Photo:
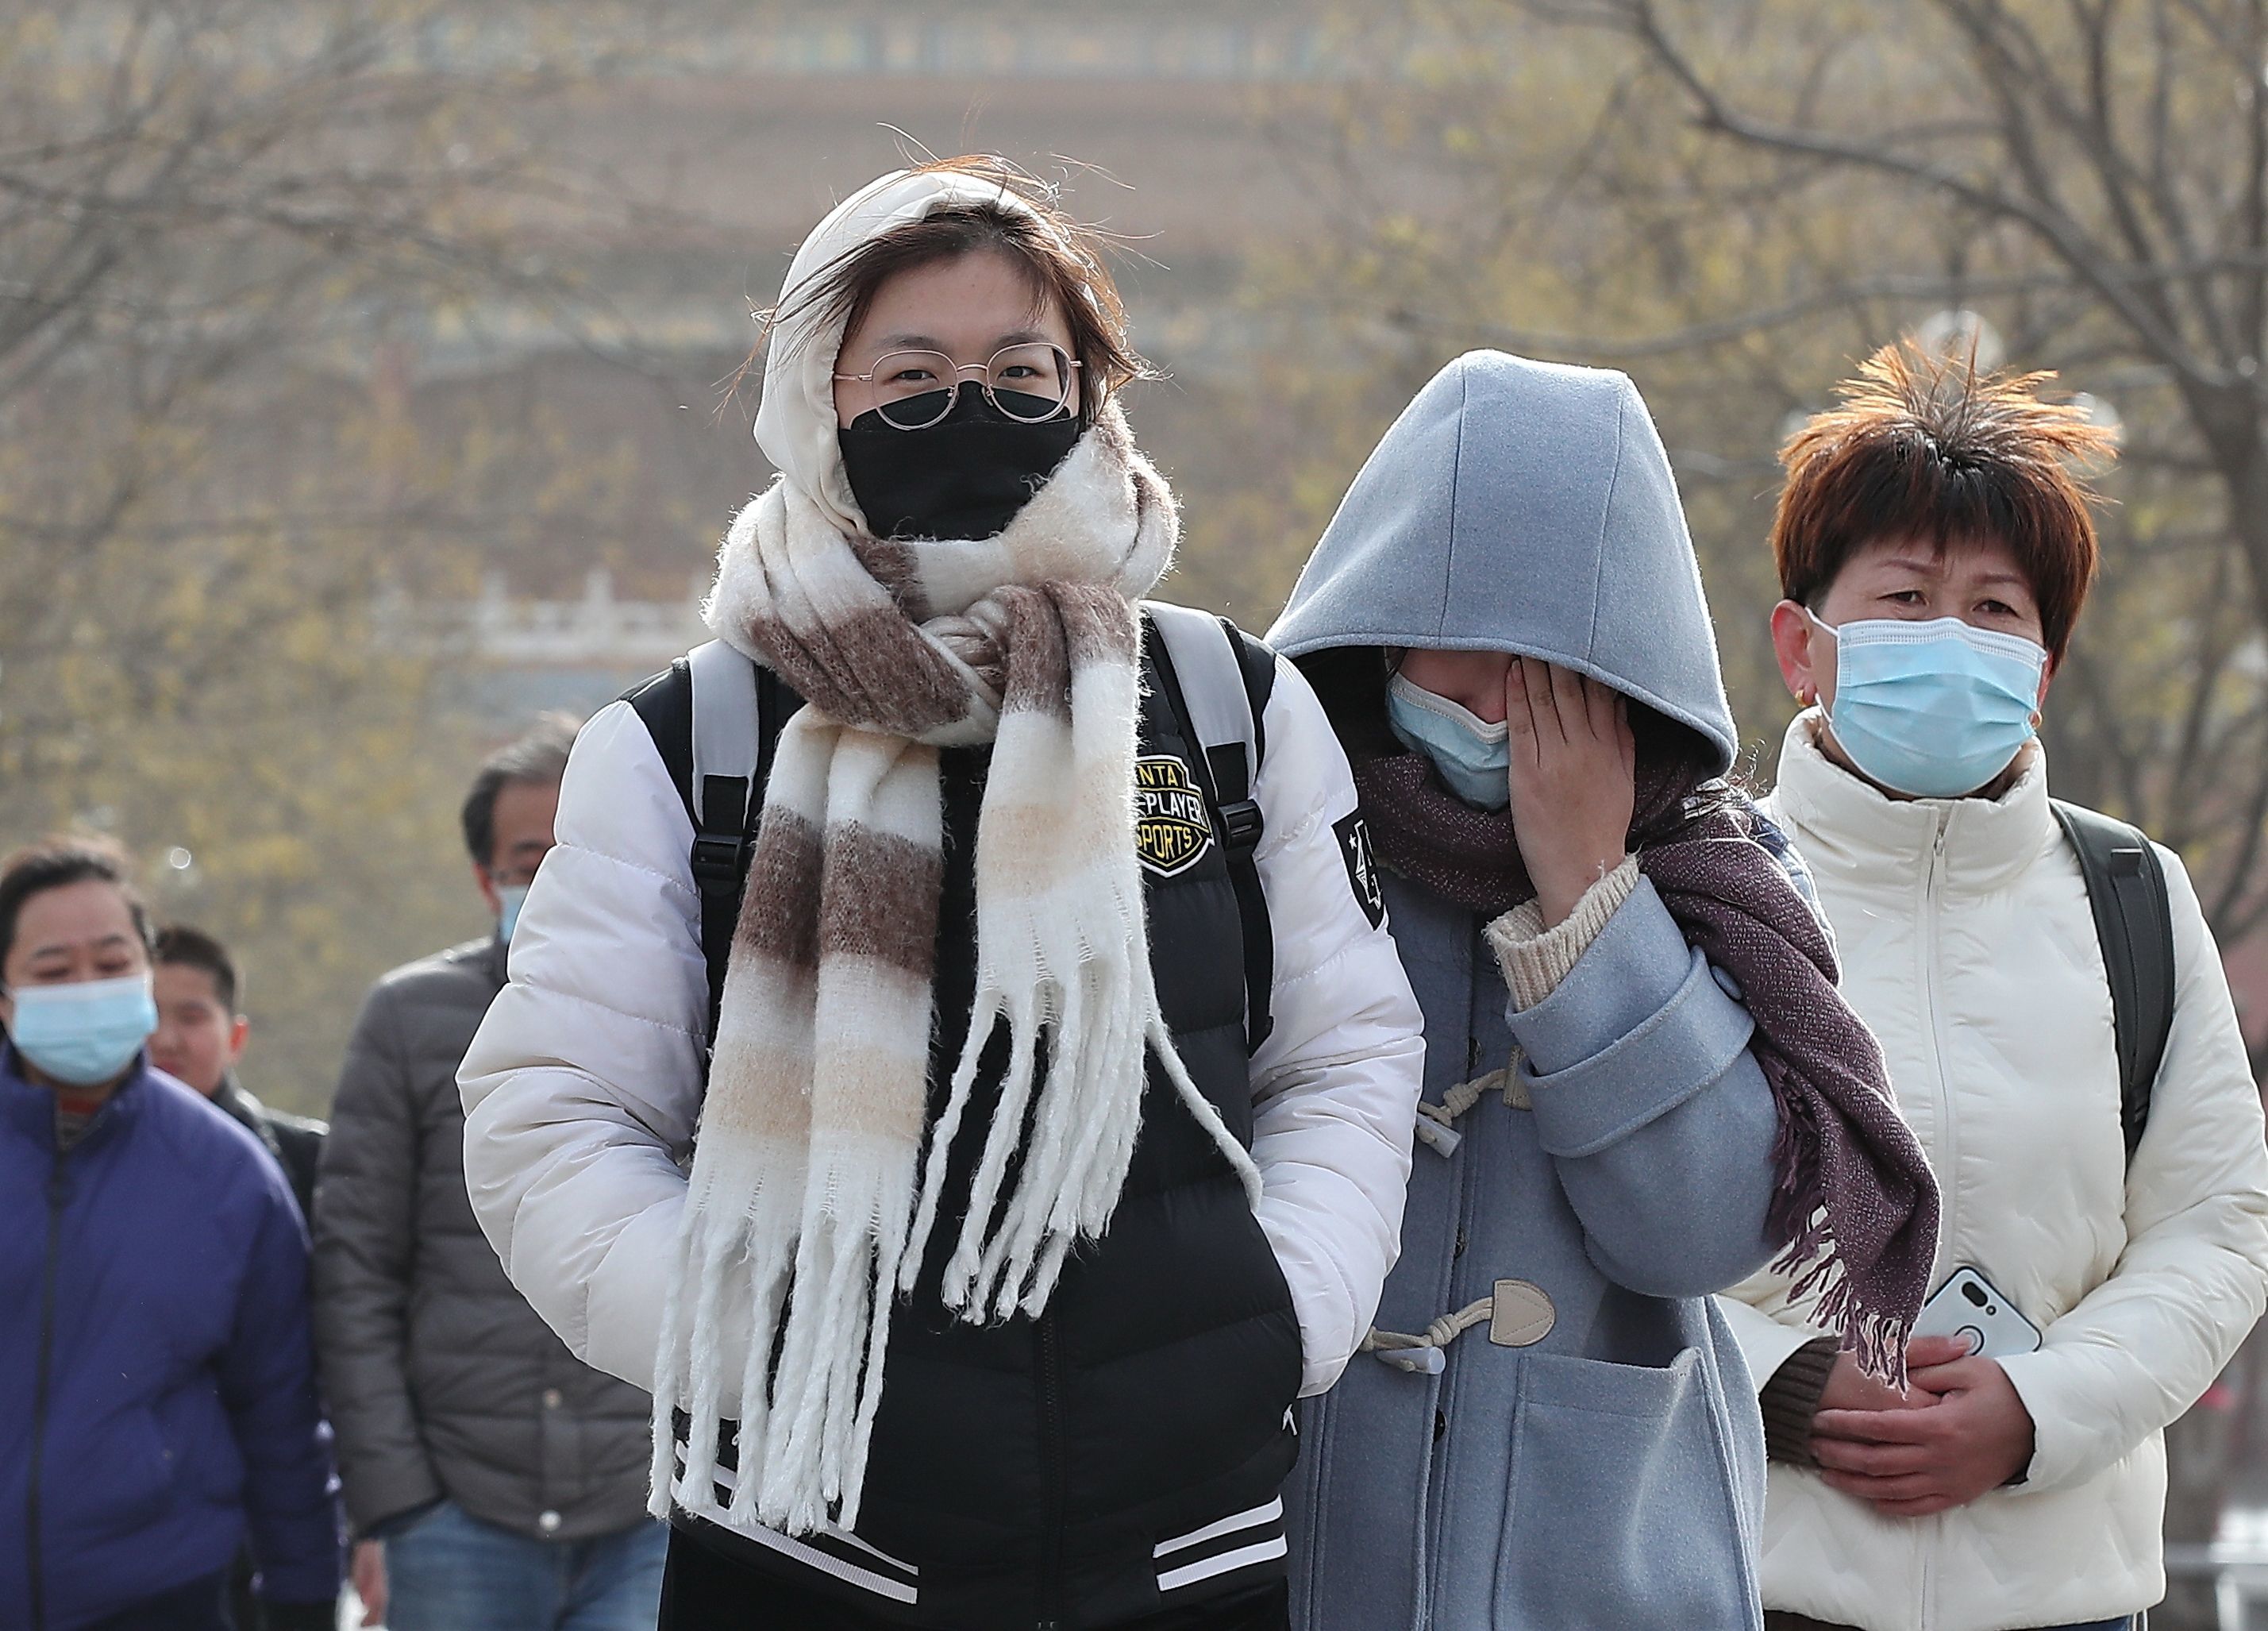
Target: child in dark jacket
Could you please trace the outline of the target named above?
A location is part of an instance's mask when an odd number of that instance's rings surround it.
[[[273,1631],[329,1631],[341,1582],[342,1540],[328,1443],[312,1377],[306,1235],[284,1176],[255,1138],[193,1091],[146,1065],[142,1042],[154,1027],[148,917],[114,849],[72,839],[27,849],[0,867],[0,1395],[20,1404],[0,1414],[0,1532],[25,1542],[0,1546],[0,1624],[43,1631],[221,1631],[226,1571],[248,1529],[266,1625]]]

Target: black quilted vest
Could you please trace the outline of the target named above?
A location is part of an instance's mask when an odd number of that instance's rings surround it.
[[[973,1326],[947,1313],[938,1296],[1006,1060],[1005,1033],[994,1037],[949,1162],[948,1186],[917,1290],[895,1311],[859,1521],[857,1544],[816,1536],[806,1549],[917,1593],[911,1604],[879,1596],[829,1569],[680,1515],[686,1535],[760,1572],[843,1598],[879,1620],[948,1631],[1109,1626],[1205,1594],[1212,1582],[1162,1595],[1158,1545],[1273,1502],[1297,1455],[1289,1413],[1302,1377],[1302,1347],[1287,1285],[1234,1172],[1152,1062],[1140,1138],[1110,1229],[1071,1258],[1043,1315]],[[1168,822],[1148,828],[1143,845],[1152,968],[1163,1013],[1190,1077],[1245,1143],[1251,1133],[1240,914],[1219,841]],[[989,749],[943,754],[945,854],[930,1092],[933,1120],[966,1037],[974,995],[974,845]],[[1201,786],[1196,744],[1149,671],[1139,734],[1145,779],[1169,794],[1152,808],[1190,808],[1173,793]],[[1213,1577],[1222,1590],[1252,1584],[1250,1568]],[[653,725],[648,694],[666,675],[630,697]]]

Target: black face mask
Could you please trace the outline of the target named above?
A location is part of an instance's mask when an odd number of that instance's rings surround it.
[[[895,428],[872,410],[837,432],[847,482],[874,536],[886,538],[982,539],[998,535],[1067,455],[1085,429],[1077,415],[1067,413],[1036,423],[1020,422],[996,409],[974,380],[961,384],[950,412],[937,424],[913,432]],[[1045,399],[1003,392],[1020,410],[1042,411]]]

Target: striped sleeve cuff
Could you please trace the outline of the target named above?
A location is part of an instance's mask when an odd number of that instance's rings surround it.
[[[1633,853],[1583,894],[1567,919],[1546,930],[1540,906],[1532,899],[1503,914],[1487,926],[1486,936],[1499,962],[1516,1010],[1534,1007],[1551,994],[1636,889],[1639,876],[1637,858]]]
[[[1809,1341],[1789,1356],[1759,1390],[1758,1401],[1764,1422],[1768,1459],[1800,1466],[1815,1465],[1811,1446],[1812,1424],[1837,1356],[1839,1344],[1830,1336]]]

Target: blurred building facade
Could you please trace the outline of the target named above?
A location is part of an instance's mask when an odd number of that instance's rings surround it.
[[[403,48],[417,71],[493,76],[521,63],[575,63],[570,84],[517,113],[521,137],[604,177],[640,208],[635,226],[606,241],[550,234],[540,210],[528,222],[528,269],[570,263],[595,299],[579,332],[563,332],[551,309],[490,297],[442,310],[371,314],[379,343],[343,338],[340,362],[427,425],[476,419],[504,397],[534,406],[606,476],[587,528],[497,527],[480,549],[487,568],[477,599],[452,614],[492,683],[476,688],[480,705],[590,707],[700,636],[683,585],[701,577],[731,512],[770,476],[747,434],[754,383],[728,401],[720,385],[741,365],[796,242],[836,199],[910,156],[994,151],[1064,186],[1071,209],[1111,234],[1138,342],[1167,377],[1136,389],[1139,430],[1168,475],[1200,484],[1234,466],[1235,451],[1203,434],[1208,383],[1233,377],[1272,336],[1240,298],[1249,255],[1328,226],[1318,202],[1286,181],[1286,160],[1327,138],[1329,99],[1381,66],[1354,61],[1322,4],[1151,0],[1131,4],[959,0],[951,8],[907,4],[665,4],[637,11],[571,3],[437,17]],[[415,590],[427,631],[438,630],[431,587]]]

